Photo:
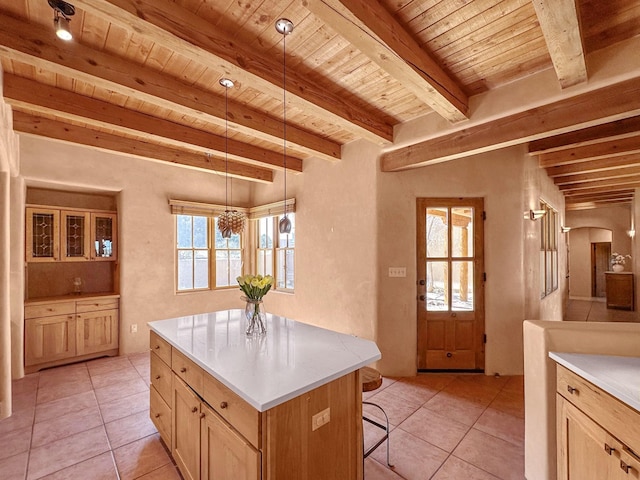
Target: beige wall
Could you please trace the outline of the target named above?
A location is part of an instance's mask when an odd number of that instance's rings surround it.
[[[539,224],[523,219],[523,212],[535,206],[541,197],[562,211],[562,198],[523,147],[514,147],[487,154],[400,173],[381,173],[376,160],[380,148],[362,140],[343,147],[343,160],[334,163],[313,159],[306,160],[303,175],[288,174],[288,197],[297,197],[296,294],[272,292],[264,299],[270,312],[375,340],[383,352],[380,368],[387,375],[415,375],[416,331],[415,198],[423,196],[484,197],[487,216],[485,224],[486,316],[486,373],[522,374],[522,322],[526,315],[525,308],[555,320],[561,310],[560,292],[539,301],[538,280],[531,272],[538,268],[538,251],[526,252],[538,243]],[[243,306],[237,289],[179,295],[174,294],[174,218],[169,212],[167,200],[173,198],[219,203],[224,200],[224,180],[219,176],[31,137],[21,137],[22,173],[27,185],[98,191],[117,195],[119,212],[121,301],[121,347],[123,354],[147,348],[146,321],[223,308]],[[234,196],[240,205],[256,205],[282,200],[282,174],[277,174],[273,186],[234,181]],[[389,266],[406,266],[407,278],[388,278]],[[140,326],[137,334],[128,333],[133,322]]]
[[[582,227],[583,228],[572,228],[569,233],[570,247],[570,294],[572,298],[590,298],[592,294],[591,248],[591,243],[598,242],[612,242],[612,232],[606,229]]]
[[[169,210],[168,199],[173,198],[224,204],[224,177],[218,175],[135,158],[127,157],[33,137],[20,136],[22,169],[26,184],[84,191],[91,190],[116,194],[118,199],[120,289],[121,297],[121,353],[139,352],[148,348],[147,322],[181,315],[242,306],[237,290],[204,292],[176,295],[174,290],[175,260],[175,219]],[[234,199],[241,205],[248,203],[249,191],[246,182],[234,181]],[[131,324],[138,324],[138,334],[129,333]]]
[[[630,356],[640,356],[640,323],[619,323],[526,321],[524,325],[525,357],[525,479],[530,480],[556,480],[556,410],[555,406],[556,372],[556,364],[548,356],[549,351],[562,352],[600,354]]]
[[[561,289],[540,302],[538,281],[528,279],[537,268],[539,247],[539,223],[523,219],[523,212],[535,206],[541,197],[563,212],[564,202],[557,190],[522,147],[514,147],[490,153],[404,172],[380,175],[378,186],[378,227],[379,249],[378,344],[384,356],[380,366],[387,375],[410,375],[415,373],[416,343],[416,205],[416,197],[483,197],[487,214],[485,225],[485,269],[488,278],[485,288],[486,374],[521,374],[523,370],[522,323],[525,317],[525,298],[532,298],[530,310],[544,311],[548,319],[561,319]],[[407,266],[407,278],[388,278],[387,273],[389,266]],[[536,245],[535,255],[525,253],[532,245]]]

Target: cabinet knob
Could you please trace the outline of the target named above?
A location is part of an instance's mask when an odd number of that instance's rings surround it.
[[[157,412],[154,417],[157,418],[161,417],[160,416],[159,412],[158,414]]]
[[[578,390],[575,388],[569,385],[567,385],[567,391],[571,394],[578,393]]]
[[[180,367],[180,372],[183,373],[184,373],[188,370],[187,369],[186,367],[182,367],[181,369]]]
[[[228,403],[225,401],[224,401],[220,403],[220,408],[222,409],[226,409],[228,407]]]
[[[205,414],[203,413],[200,414],[200,419],[204,419],[205,418]]]
[[[626,474],[630,473],[628,472],[633,469],[632,466],[631,466],[627,464],[622,460],[620,460],[620,467]]]
[[[451,358],[452,357],[452,353],[451,352],[447,352],[446,355],[447,358]]]
[[[604,449],[607,454],[612,455],[612,451],[613,453],[615,450],[615,448],[610,446],[609,445],[605,443],[604,445]]]
[[[160,349],[160,345],[157,345],[153,348],[156,350]]]
[[[162,377],[159,375],[158,375],[154,378],[157,380],[158,380]]]
[[[198,411],[198,407],[193,406],[191,411],[193,412],[191,413],[196,413]]]

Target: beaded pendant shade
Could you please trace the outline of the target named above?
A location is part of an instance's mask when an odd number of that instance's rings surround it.
[[[232,179],[229,179],[228,172],[228,89],[234,86],[233,80],[222,78],[219,82],[225,89],[225,190],[225,212],[220,215],[218,219],[218,228],[223,238],[230,238],[232,234],[239,234],[243,231],[245,222],[245,215],[241,212],[229,209],[229,185],[231,182],[231,200],[232,198]]]

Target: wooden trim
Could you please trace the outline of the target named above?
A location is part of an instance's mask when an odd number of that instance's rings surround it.
[[[181,56],[198,63],[215,65],[236,81],[248,85],[253,85],[266,94],[279,98],[282,94],[282,64],[272,57],[262,57],[233,41],[233,48],[229,48],[229,38],[224,30],[217,28],[195,13],[173,2],[148,2],[143,0],[133,3],[126,0],[77,0],[75,6],[104,18],[130,32],[152,38],[156,44],[180,52]],[[393,141],[393,127],[379,120],[383,115],[377,115],[347,100],[348,96],[333,94],[326,89],[295,71],[287,72],[287,83],[288,101],[293,107],[308,111],[332,123],[339,123],[356,134],[376,143]]]
[[[83,122],[95,128],[109,129],[130,136],[140,136],[173,148],[205,151],[223,157],[227,147],[229,159],[283,170],[284,164],[283,154],[222,136],[189,127],[109,103],[13,75],[5,74],[3,85],[3,94],[6,101],[15,109],[47,115],[53,115],[68,122]],[[286,166],[289,171],[302,172],[302,160],[293,156],[287,156]]]
[[[507,116],[458,131],[439,136],[413,145],[384,153],[381,159],[381,169],[386,172],[408,169],[491,151],[540,139],[638,115],[640,111],[640,76],[622,82]]]
[[[418,98],[451,123],[468,119],[468,97],[454,79],[447,74],[425,51],[414,38],[379,1],[361,0],[341,0],[334,2],[323,0],[306,0],[306,7],[361,51],[371,60],[393,77]],[[341,11],[346,9],[360,20],[361,25],[356,24]]]
[[[215,157],[206,158],[203,154],[197,154],[167,147],[162,148],[159,145],[114,135],[41,117],[32,116],[18,111],[13,111],[13,126],[15,131],[93,147],[100,149],[153,160],[197,168],[222,174],[228,171],[230,177],[265,183],[270,183],[274,180],[272,170],[232,161],[228,161],[228,168],[224,159]]]
[[[223,205],[187,201],[170,199],[169,203],[172,214],[193,215],[199,216],[216,217],[223,213],[227,208]],[[229,206],[228,209],[234,209],[247,215],[248,219],[253,220],[266,217],[284,214],[285,207],[284,202],[280,201],[272,203],[248,208],[233,206]],[[294,213],[296,202],[295,198],[286,199],[286,205],[287,213]]]
[[[163,108],[172,109],[178,114],[207,121],[224,127],[226,116],[222,96],[212,95],[210,91],[201,89],[119,57],[84,46],[77,42],[68,43],[57,41],[48,29],[34,28],[31,24],[0,13],[0,21],[3,27],[0,31],[0,52],[5,58],[91,84],[125,96],[130,96]],[[270,142],[282,144],[282,120],[234,102],[229,102],[228,117],[234,119],[233,127],[240,132]],[[287,125],[287,142],[308,154],[332,161],[341,157],[341,146],[333,141],[292,125]],[[195,31],[192,26],[186,24],[191,33]],[[214,30],[208,26],[207,33]]]
[[[587,81],[587,70],[585,60],[585,53],[582,41],[577,0],[533,0],[533,5],[559,81],[563,89]]]

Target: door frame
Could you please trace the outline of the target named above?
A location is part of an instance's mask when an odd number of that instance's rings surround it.
[[[467,198],[457,197],[446,198],[442,197],[422,197],[416,199],[416,234],[417,310],[416,314],[417,326],[416,365],[418,371],[443,371],[439,368],[421,367],[421,353],[426,354],[426,332],[427,328],[426,319],[427,314],[424,303],[424,295],[426,291],[425,251],[421,251],[420,246],[425,241],[422,237],[422,233],[426,233],[426,217],[423,213],[430,207],[474,207],[474,281],[474,311],[475,315],[473,340],[475,353],[475,364],[473,368],[458,368],[445,371],[470,371],[483,372],[485,365],[485,346],[486,342],[485,327],[485,304],[484,285],[485,281],[484,258],[484,226],[485,214],[483,197],[471,197]],[[425,280],[424,285],[419,284],[421,279]],[[424,320],[420,317],[424,316]]]

